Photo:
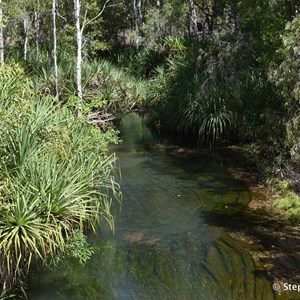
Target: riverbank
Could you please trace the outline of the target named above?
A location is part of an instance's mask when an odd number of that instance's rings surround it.
[[[300,277],[299,269],[300,261],[300,228],[299,224],[293,223],[286,217],[282,211],[274,207],[274,202],[279,198],[279,193],[272,189],[266,184],[267,174],[260,171],[254,160],[250,159],[245,150],[241,147],[226,147],[214,149],[212,152],[204,149],[196,150],[181,148],[175,148],[171,150],[177,157],[208,155],[223,163],[234,178],[243,181],[250,191],[252,196],[247,208],[242,215],[238,216],[240,227],[229,234],[234,238],[240,240],[247,244],[251,255],[258,265],[261,265],[267,272],[267,276],[271,282],[282,283],[300,283]],[[247,223],[242,221],[247,219]]]
[[[300,283],[300,277],[299,269],[300,261],[300,228],[299,224],[291,222],[282,211],[274,207],[274,202],[281,196],[279,192],[266,185],[266,174],[261,174],[253,161],[245,160],[245,156],[242,148],[231,148],[227,150],[233,157],[228,161],[229,165],[229,170],[234,177],[244,181],[252,194],[252,199],[249,203],[248,207],[253,215],[253,226],[250,228],[243,228],[232,235],[244,241],[251,245],[255,245],[255,248],[251,250],[251,254],[257,263],[261,264],[266,269],[271,280],[278,283]]]
[[[79,265],[72,260],[66,260],[54,270],[45,270],[36,275],[30,286],[30,299],[39,300],[52,298],[77,299],[167,299],[274,299],[270,280],[264,276],[265,272],[262,267],[258,266],[251,257],[246,242],[230,237],[229,233],[240,227],[239,217],[250,199],[250,193],[242,182],[232,178],[220,161],[207,156],[200,156],[192,149],[186,152],[184,148],[176,148],[177,143],[153,134],[136,114],[125,116],[120,125],[120,137],[124,143],[115,146],[110,150],[116,153],[122,173],[122,187],[123,199],[121,211],[116,212],[115,234],[104,231],[95,236],[91,234],[89,240],[94,250],[94,254],[84,267]]]

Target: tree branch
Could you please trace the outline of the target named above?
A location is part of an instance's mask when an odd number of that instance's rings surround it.
[[[106,0],[106,1],[103,6],[99,13],[94,17],[88,21],[86,19],[86,14],[81,28],[81,33],[83,33],[85,27],[94,21],[102,15],[104,11],[107,6],[107,4],[112,0]],[[116,6],[114,5],[110,5],[109,7]]]
[[[87,15],[88,11],[86,8],[83,21],[81,29],[81,34],[82,34],[85,27],[87,23],[86,24],[87,20]]]
[[[56,12],[58,17],[59,17],[63,20],[64,20],[66,24],[67,22],[67,21],[66,17],[62,16],[59,12],[57,8]]]

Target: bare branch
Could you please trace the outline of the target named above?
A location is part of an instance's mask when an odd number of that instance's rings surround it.
[[[108,4],[111,0],[106,0],[106,1],[103,6],[99,13],[94,17],[88,21],[86,19],[86,15],[84,21],[81,28],[81,33],[83,33],[85,27],[94,21],[102,15],[106,7],[111,7],[116,5],[113,5],[107,6]]]
[[[62,16],[59,12],[60,11],[56,10],[56,13],[58,17],[59,17],[67,23],[67,21],[66,17]]]
[[[84,18],[81,29],[81,34],[82,34],[85,27],[86,26],[87,18],[88,9],[85,10]]]

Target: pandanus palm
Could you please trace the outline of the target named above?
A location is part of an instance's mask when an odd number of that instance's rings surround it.
[[[115,157],[106,155],[107,141],[104,135],[96,135],[92,127],[87,127],[84,120],[74,118],[72,114],[66,109],[57,109],[51,100],[45,98],[43,101],[28,105],[16,124],[7,128],[1,123],[0,146],[0,151],[3,158],[0,163],[1,176],[0,181],[0,263],[4,271],[0,276],[1,283],[8,287],[24,276],[30,267],[32,260],[46,261],[64,249],[65,243],[78,231],[89,225],[94,228],[98,225],[102,216],[106,219],[113,229],[113,219],[110,213],[110,206],[112,198],[119,196],[119,188],[114,179],[114,165]]]

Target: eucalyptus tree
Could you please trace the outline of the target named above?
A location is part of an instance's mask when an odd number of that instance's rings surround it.
[[[2,0],[0,0],[0,63],[4,63],[4,41],[3,28],[4,27],[3,20],[3,13]]]
[[[37,66],[39,64],[40,50],[40,11],[40,0],[36,0],[34,6],[34,32],[35,50],[35,58]]]
[[[197,36],[198,32],[198,24],[197,15],[196,11],[195,4],[194,0],[189,0],[190,19],[190,31],[193,35]]]
[[[88,5],[85,5],[85,10],[82,23],[81,22],[81,11],[84,0],[74,0],[74,15],[75,19],[76,41],[77,48],[76,65],[76,74],[77,94],[79,101],[77,105],[79,117],[82,113],[82,102],[83,98],[82,83],[82,58],[83,38],[84,30],[86,26],[92,23],[96,20],[101,17],[105,9],[109,4],[111,0],[106,0],[101,9],[98,11],[94,17],[88,18]]]
[[[169,36],[176,35],[174,36],[184,35],[186,31],[188,18],[188,5],[185,1],[179,0],[175,0],[171,1],[169,0],[164,2],[162,7],[156,6],[158,5],[147,7],[145,17],[145,21],[142,27],[145,46],[152,47],[160,43],[162,39]]]
[[[17,0],[13,0],[15,1],[11,1],[10,5],[7,7],[9,15],[9,19],[14,22],[15,26],[9,26],[14,28],[10,32],[11,35],[15,30],[15,39],[18,35],[18,32],[20,31],[22,38],[21,44],[23,45],[23,59],[26,61],[28,58],[29,49],[30,45],[30,41],[32,30],[32,20],[33,16],[32,11],[33,0],[27,1],[24,3]],[[19,30],[18,29],[19,26]]]
[[[29,17],[27,16],[29,15],[24,14],[23,17],[24,36],[24,60],[27,60],[28,54],[29,34],[31,26]]]
[[[57,37],[56,18],[56,12],[57,0],[52,0],[52,23],[53,41],[53,53],[54,69],[55,87],[56,93],[57,98],[59,94],[58,83],[58,74],[57,55]]]
[[[164,5],[163,0],[157,0],[157,7],[160,11],[163,7],[163,3]]]
[[[140,45],[140,24],[142,21],[142,1],[140,0],[134,0],[133,2],[134,16],[135,28],[135,32],[136,38],[135,36],[136,42],[135,40],[136,46],[137,50],[138,49]]]

